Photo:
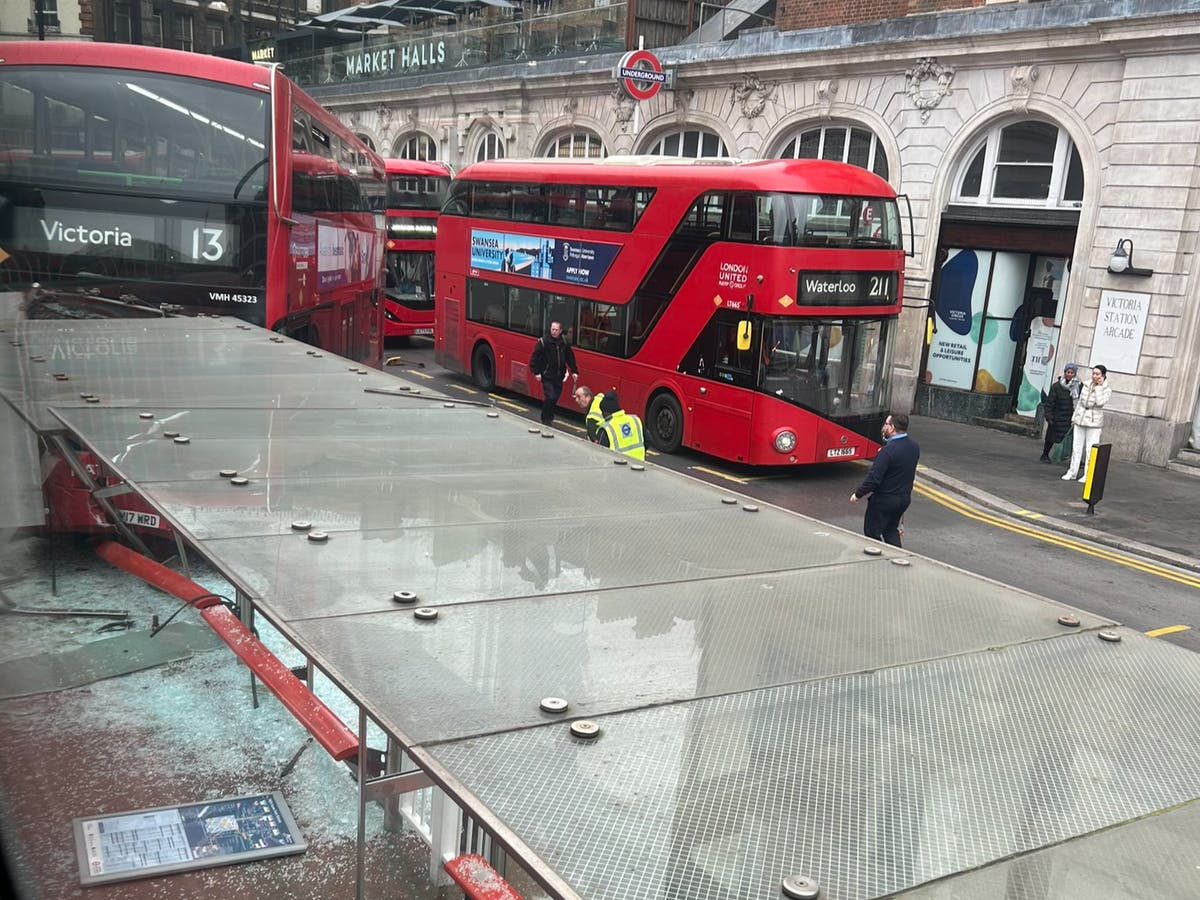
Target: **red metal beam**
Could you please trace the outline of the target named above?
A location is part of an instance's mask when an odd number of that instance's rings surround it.
[[[342,761],[358,755],[358,738],[309,688],[242,624],[230,609],[203,587],[181,575],[116,542],[104,541],[96,545],[96,552],[101,558],[194,606],[209,625],[336,761]]]
[[[462,889],[469,900],[522,900],[521,896],[499,875],[483,857],[477,854],[466,854],[444,862],[444,868],[458,886]]]

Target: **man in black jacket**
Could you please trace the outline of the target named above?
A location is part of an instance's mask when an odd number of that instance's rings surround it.
[[[919,445],[907,434],[908,416],[904,414],[892,414],[886,418],[882,431],[884,443],[862,483],[850,496],[850,503],[857,503],[860,498],[870,494],[864,516],[864,534],[894,546],[901,547],[899,527],[904,513],[910,504],[916,469],[920,454]]]
[[[562,336],[562,324],[556,321],[550,324],[549,333],[536,342],[528,366],[542,387],[543,397],[541,421],[544,425],[552,424],[563,385],[569,375],[577,381],[578,373],[573,350]]]

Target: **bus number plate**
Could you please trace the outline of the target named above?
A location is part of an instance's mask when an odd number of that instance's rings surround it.
[[[856,454],[856,448],[852,447],[842,447],[838,448],[832,448],[827,450],[827,458],[851,457]]]
[[[435,332],[433,328],[416,328],[413,332],[414,335],[431,335]]]
[[[128,510],[116,510],[121,518],[126,524],[146,528],[152,528],[156,529],[160,528],[160,520],[159,516],[155,514]]]

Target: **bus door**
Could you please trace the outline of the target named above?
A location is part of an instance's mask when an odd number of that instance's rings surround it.
[[[755,319],[750,342],[740,341],[744,348],[739,348],[738,331],[748,319],[747,313],[731,310],[718,310],[690,349],[681,366],[681,371],[694,377],[685,381],[686,419],[691,418],[687,444],[694,449],[739,460],[748,460],[754,383],[757,371],[756,358],[759,326]]]

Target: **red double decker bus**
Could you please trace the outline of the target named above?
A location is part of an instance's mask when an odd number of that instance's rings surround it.
[[[13,42],[4,44],[0,73],[0,288],[42,287],[40,313],[123,315],[220,313],[234,315],[362,362],[380,364],[383,339],[383,160],[276,69],[151,47],[83,42]]]
[[[599,161],[499,160],[469,165],[453,183],[439,223],[435,357],[444,367],[470,373],[479,385],[538,395],[527,366],[534,340],[557,320],[576,349],[582,380],[598,391],[616,387],[626,409],[643,415],[650,446],[667,453],[684,446],[725,459],[756,465],[785,465],[872,457],[889,406],[893,347],[903,291],[904,246],[896,195],[885,181],[855,166],[816,160],[694,160],[612,157]]]
[[[415,335],[432,335],[434,330],[434,252],[439,210],[445,201],[453,171],[444,163],[395,158],[385,160],[387,177],[386,210],[387,215],[385,309],[385,337],[406,338]]]

